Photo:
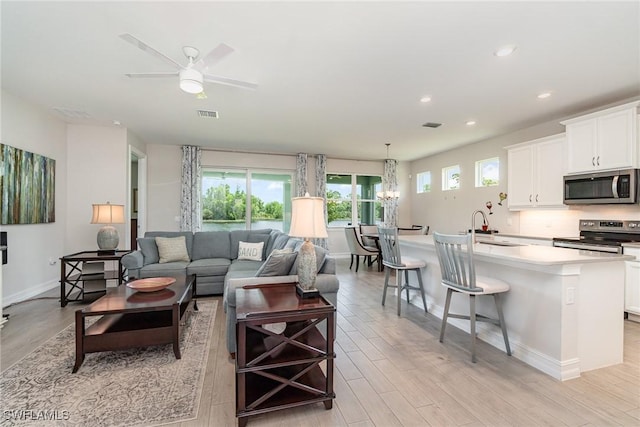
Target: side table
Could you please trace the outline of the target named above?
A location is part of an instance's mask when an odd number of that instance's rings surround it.
[[[335,307],[323,297],[304,299],[297,297],[294,284],[270,285],[247,286],[236,290],[237,338],[236,367],[236,414],[240,427],[246,426],[249,416],[323,401],[326,409],[331,409],[334,397],[333,384],[335,325]],[[281,333],[275,328],[267,325],[279,324],[285,329]],[[326,339],[318,329],[318,325],[326,330]],[[324,373],[321,364],[325,364]]]
[[[84,282],[97,279],[106,280],[117,280],[118,285],[124,283],[125,275],[125,270],[122,265],[121,261],[122,257],[132,251],[128,250],[118,250],[113,254],[105,255],[97,253],[99,251],[83,251],[64,256],[60,258],[60,303],[61,307],[65,307],[69,301],[83,301],[86,294],[97,293],[104,293],[106,289],[86,289]],[[96,262],[99,261],[117,261],[117,270],[107,270],[98,275],[94,273],[87,275],[83,274],[83,263],[88,262]],[[78,292],[72,296],[73,291]]]

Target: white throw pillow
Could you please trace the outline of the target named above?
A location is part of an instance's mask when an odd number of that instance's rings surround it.
[[[182,261],[189,262],[190,260],[186,246],[186,240],[184,236],[180,236],[174,238],[156,237],[155,239],[158,250],[159,258],[159,263],[164,263]]]
[[[264,242],[252,243],[240,241],[239,244],[238,256],[238,260],[243,260],[262,261],[262,254],[263,250]]]

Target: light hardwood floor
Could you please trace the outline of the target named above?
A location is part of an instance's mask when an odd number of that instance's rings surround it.
[[[384,275],[361,265],[358,273],[348,270],[348,260],[339,260],[338,267],[340,281],[335,378],[336,399],[332,411],[319,404],[249,418],[249,426],[380,426],[581,426],[640,426],[640,324],[625,321],[625,355],[623,364],[585,373],[579,379],[559,382],[480,340],[478,344],[478,362],[472,365],[468,349],[468,335],[449,325],[444,345],[438,342],[440,320],[415,306],[403,306],[401,318],[396,315],[395,298],[388,298],[386,308],[380,305]],[[70,304],[61,310],[53,291],[45,294],[53,298],[20,304],[5,310],[12,316],[1,332],[1,366],[3,370],[71,323],[78,304]],[[201,426],[236,426],[234,365],[226,353],[224,312],[219,304],[198,419],[177,424],[182,427]]]

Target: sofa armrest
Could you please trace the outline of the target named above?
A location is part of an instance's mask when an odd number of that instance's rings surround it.
[[[144,258],[142,252],[138,250],[126,254],[122,257],[121,262],[124,267],[129,270],[134,270],[142,268],[144,264]]]
[[[322,267],[318,273],[321,274],[321,273],[328,274],[336,274],[336,260],[334,257],[327,255],[324,262]]]

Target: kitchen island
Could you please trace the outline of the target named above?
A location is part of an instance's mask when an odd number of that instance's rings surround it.
[[[501,279],[510,284],[511,290],[503,296],[503,308],[513,356],[559,380],[564,380],[579,377],[581,372],[621,363],[623,359],[623,329],[625,261],[630,256],[533,245],[523,245],[488,240],[474,245],[474,256],[477,274]],[[446,289],[440,284],[441,274],[432,236],[416,236],[399,236],[402,254],[424,260],[428,263],[423,275],[430,313],[442,318]],[[478,337],[494,346],[504,350],[504,343],[499,327],[486,323],[477,324]],[[468,313],[468,298],[454,294],[451,305],[453,313]],[[495,316],[495,307],[491,298],[477,298],[478,313]],[[450,319],[450,323],[469,332],[469,321]],[[418,296],[413,296],[411,301],[421,306]]]

